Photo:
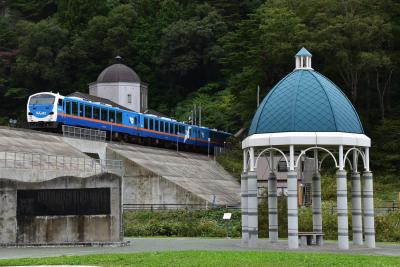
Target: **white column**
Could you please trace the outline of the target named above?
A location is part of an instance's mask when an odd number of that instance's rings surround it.
[[[288,195],[287,199],[288,203],[288,244],[290,249],[297,249],[299,241],[298,238],[298,209],[297,184],[297,174],[294,169],[294,146],[290,145],[290,169],[287,176]]]
[[[353,161],[352,166],[353,168],[351,177],[352,181],[352,222],[353,244],[356,245],[363,245],[362,217],[361,194],[361,188],[360,173],[358,172],[357,165],[358,162],[357,157],[357,152],[355,149],[353,152]]]
[[[257,247],[258,233],[258,193],[257,178],[257,174],[255,171],[254,153],[254,149],[252,146],[250,149],[250,163],[249,170],[247,178],[248,186],[247,190],[248,194],[248,210],[247,214],[248,218],[248,232],[249,236],[248,247]]]
[[[337,204],[338,226],[338,245],[340,249],[349,249],[348,234],[348,218],[347,195],[347,183],[346,172],[344,169],[343,146],[339,146],[339,169],[337,172]]]
[[[370,173],[369,154],[369,150],[368,146],[365,150],[365,172],[363,173],[364,187],[363,193],[364,215],[364,229],[365,241],[368,247],[375,248],[375,235],[374,216],[374,212],[373,189],[373,176],[371,171]]]
[[[241,198],[242,220],[242,245],[247,245],[248,243],[249,238],[248,229],[248,217],[247,212],[248,212],[247,208],[248,202],[248,190],[247,188],[248,184],[247,177],[247,173],[243,172],[241,176]]]
[[[277,242],[278,240],[278,217],[277,194],[277,180],[276,176],[274,172],[273,153],[271,151],[270,160],[270,172],[268,178],[268,210],[269,234],[269,238],[271,242]]]
[[[314,170],[315,170],[314,174],[312,178],[312,203],[313,225],[313,232],[318,232],[322,233],[322,219],[321,198],[321,179],[319,171],[318,156],[318,151],[316,148],[314,151],[314,157],[315,163]],[[322,235],[321,237],[317,237],[316,243],[318,244],[322,244]]]
[[[373,177],[372,173],[369,168],[369,148],[365,148],[365,171],[363,174],[364,185],[363,190],[364,217],[364,232],[366,245],[370,248],[375,248],[375,235],[374,216],[374,212],[373,189]]]

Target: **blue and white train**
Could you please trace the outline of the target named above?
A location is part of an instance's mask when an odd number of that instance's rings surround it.
[[[42,92],[30,96],[27,105],[27,120],[31,128],[55,129],[59,129],[61,125],[65,125],[96,129],[107,131],[108,135],[112,134],[113,138],[122,139],[139,143],[165,142],[171,144],[179,142],[192,147],[207,148],[222,147],[226,141],[231,135],[229,133],[176,121],[168,118],[134,112],[98,102],[93,102],[76,97],[68,97],[50,92]]]

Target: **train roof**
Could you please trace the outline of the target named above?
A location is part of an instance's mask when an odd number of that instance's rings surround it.
[[[74,97],[82,99],[88,101],[105,105],[121,109],[133,112],[136,112],[132,110],[131,110],[112,101],[107,99],[91,95],[80,92],[75,92],[66,96],[67,97],[73,98]]]

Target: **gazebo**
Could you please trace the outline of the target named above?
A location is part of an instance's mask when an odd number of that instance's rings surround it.
[[[281,155],[288,168],[287,182],[288,230],[288,248],[297,249],[299,245],[298,218],[298,184],[297,175],[301,158],[308,154],[313,154],[315,165],[311,188],[312,192],[312,202],[313,232],[322,233],[321,184],[320,169],[323,161],[327,156],[332,158],[336,168],[338,232],[338,245],[340,249],[349,249],[347,186],[347,173],[345,167],[351,171],[352,191],[352,239],[354,245],[362,245],[364,236],[366,245],[371,248],[375,248],[375,237],[373,195],[373,177],[369,167],[369,148],[371,143],[370,138],[366,136],[357,113],[350,101],[340,89],[331,81],[323,75],[312,69],[311,62],[312,55],[303,47],[295,56],[296,68],[274,86],[259,106],[252,121],[248,137],[242,141],[243,157],[243,172],[241,177],[242,225],[242,243],[250,247],[256,247],[258,238],[258,191],[256,170],[259,157],[267,157],[272,167],[274,155]],[[268,174],[268,200],[269,236],[270,242],[278,242],[278,232],[277,179],[274,170]],[[358,163],[363,166],[362,179],[358,170]],[[363,188],[361,196],[361,180],[363,180]]]

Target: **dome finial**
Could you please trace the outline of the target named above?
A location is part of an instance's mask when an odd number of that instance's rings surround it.
[[[122,61],[122,57],[118,55],[115,57],[116,62],[121,63]]]
[[[299,51],[295,56],[296,60],[296,70],[299,69],[312,69],[311,65],[311,61],[312,55],[307,49],[303,47]]]

